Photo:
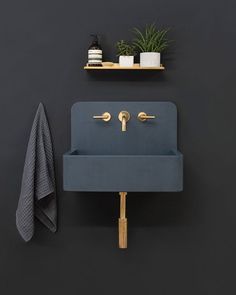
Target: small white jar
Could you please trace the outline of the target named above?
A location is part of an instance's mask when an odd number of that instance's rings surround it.
[[[119,56],[119,63],[120,67],[133,67],[134,63],[134,56]]]

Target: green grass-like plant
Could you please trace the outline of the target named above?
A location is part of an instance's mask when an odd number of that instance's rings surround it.
[[[167,38],[167,36],[166,36],[169,31],[169,29],[162,29],[158,30],[156,27],[155,22],[154,24],[148,25],[147,25],[143,31],[139,30],[138,28],[134,28],[133,31],[136,37],[133,41],[133,45],[137,48],[139,52],[162,52],[168,47],[170,42]]]
[[[135,50],[134,45],[131,45],[126,42],[127,41],[121,40],[117,42],[116,45],[117,52],[117,56],[134,56],[135,54]]]

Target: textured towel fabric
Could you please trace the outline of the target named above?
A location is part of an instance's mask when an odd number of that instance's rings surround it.
[[[44,108],[42,103],[40,102],[32,127],[26,155],[23,173],[21,189],[16,215],[16,222],[17,228],[20,234],[25,241],[29,241],[32,237],[34,233],[34,217],[36,217],[48,228],[53,232],[55,232],[57,228],[57,211],[56,196],[55,181],[52,144],[49,127],[45,113]]]

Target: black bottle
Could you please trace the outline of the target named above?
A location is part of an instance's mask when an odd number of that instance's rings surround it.
[[[96,35],[91,35],[93,38],[92,44],[90,46],[88,50],[88,66],[102,66],[102,49],[99,43],[98,42],[98,36]]]

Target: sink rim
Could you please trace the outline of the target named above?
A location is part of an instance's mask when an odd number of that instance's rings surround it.
[[[78,148],[73,150],[70,150],[65,153],[64,156],[75,157],[87,157],[91,158],[95,157],[106,158],[110,158],[125,157],[129,158],[140,157],[144,158],[157,157],[179,157],[179,156],[183,157],[183,155],[179,150],[171,149],[168,152],[160,154],[92,154],[80,153]]]

